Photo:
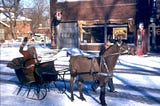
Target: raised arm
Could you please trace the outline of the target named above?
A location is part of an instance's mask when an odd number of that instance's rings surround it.
[[[28,39],[29,38],[25,37],[21,45],[20,44],[19,52],[23,54],[24,51],[23,50],[24,47],[27,43]]]

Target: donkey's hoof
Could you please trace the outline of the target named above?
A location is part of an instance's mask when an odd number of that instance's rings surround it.
[[[83,101],[85,101],[87,100],[83,97],[81,97],[79,98]]]
[[[71,99],[72,103],[74,100],[74,98],[72,96]]]
[[[85,101],[87,100],[84,98],[80,100]]]
[[[104,104],[100,104],[103,106],[107,106],[107,104],[105,102]]]

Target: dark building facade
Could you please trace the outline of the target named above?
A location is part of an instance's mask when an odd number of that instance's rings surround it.
[[[151,0],[79,0],[72,2],[74,1],[66,0],[50,0],[50,9],[51,19],[52,37],[56,43],[55,43],[58,48],[67,47],[79,47],[84,50],[99,50],[101,45],[105,43],[107,41],[113,42],[114,43],[119,35],[123,36],[123,41],[129,44],[134,45],[136,41],[135,42],[136,35],[136,31],[140,22],[143,22],[147,31],[151,21],[150,23],[150,18],[152,14],[152,4],[153,4]],[[60,12],[60,16],[59,14],[60,19],[56,21],[57,13],[58,12]]]

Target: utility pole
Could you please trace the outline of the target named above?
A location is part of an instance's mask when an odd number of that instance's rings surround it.
[[[152,0],[152,5],[151,16],[150,20],[151,24],[150,25],[152,29],[152,34],[151,35],[152,41],[151,41],[153,45],[152,46],[153,50],[157,49],[156,48],[156,21],[157,9],[157,5],[156,4],[157,0]]]
[[[52,17],[51,26],[51,46],[55,46],[51,48],[56,48],[54,47],[58,48],[57,42],[58,44],[57,40],[58,36],[57,35],[57,27],[58,25],[61,21],[62,15],[62,11],[61,10],[57,10],[53,15]],[[52,25],[54,30],[53,36],[52,33]]]

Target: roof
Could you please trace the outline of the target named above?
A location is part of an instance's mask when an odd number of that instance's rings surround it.
[[[5,23],[1,21],[0,22],[0,23],[7,27],[11,27]]]
[[[4,21],[9,20],[9,16],[8,12],[4,12],[4,11],[0,13],[0,21]],[[16,19],[16,21],[33,21],[30,19],[22,16],[18,16]],[[14,14],[13,13],[10,13],[11,15],[12,20],[14,18]],[[1,10],[1,9],[0,8],[0,10]]]

